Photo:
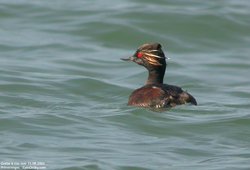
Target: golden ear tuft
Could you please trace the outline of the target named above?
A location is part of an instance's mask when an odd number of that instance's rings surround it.
[[[144,53],[147,55],[151,57],[161,58],[163,58],[159,56],[151,53]]]
[[[150,64],[157,66],[161,66],[162,65],[157,59],[157,58],[152,57],[149,55],[144,55],[144,57],[148,62]]]

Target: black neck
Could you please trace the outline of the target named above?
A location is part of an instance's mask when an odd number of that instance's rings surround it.
[[[162,84],[163,82],[165,72],[165,68],[167,67],[159,67],[161,68],[148,69],[149,71],[148,79],[146,83],[147,84]]]

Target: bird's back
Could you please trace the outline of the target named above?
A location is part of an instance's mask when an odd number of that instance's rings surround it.
[[[146,85],[140,88],[135,90],[130,96],[129,100],[128,105],[143,107],[158,108],[164,108],[173,107],[177,105],[188,103],[195,105],[197,105],[197,103],[194,97],[188,93],[184,91],[179,87],[171,85],[163,84],[149,84],[151,85]]]

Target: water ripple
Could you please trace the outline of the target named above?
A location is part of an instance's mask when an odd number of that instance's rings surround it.
[[[15,162],[27,162],[38,161],[45,162],[48,169],[146,169],[203,169],[247,169],[249,165],[249,101],[250,93],[248,75],[250,70],[249,55],[249,1],[210,1],[204,2],[162,1],[155,1],[119,0],[95,1],[70,1],[10,1],[2,0],[0,8],[1,29],[0,58],[0,151],[4,158],[0,161]],[[147,71],[133,63],[123,62],[120,58],[132,55],[142,43],[159,41],[169,57],[165,83],[178,85],[194,95],[198,99],[199,106],[181,106],[162,112],[155,112],[146,109],[127,106],[128,97],[133,90],[143,85],[147,77]]]

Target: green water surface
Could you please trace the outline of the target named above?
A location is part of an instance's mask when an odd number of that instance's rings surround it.
[[[124,0],[87,0],[59,1],[39,0],[35,1],[23,0],[0,0],[0,154],[1,170],[12,167],[7,163],[15,163],[17,167],[22,168],[21,163],[47,169],[74,170],[80,169],[93,170],[157,170],[161,169],[180,170],[245,170],[250,169],[250,59],[250,2],[246,0],[213,0],[209,1],[159,0],[154,1]],[[133,90],[143,85],[147,76],[146,69],[135,64],[123,62],[120,58],[132,55],[140,45],[149,42],[160,42],[166,54],[169,58],[165,79],[166,83],[180,86],[192,94],[198,101],[198,106],[180,106],[165,112],[159,113],[144,109],[126,106],[128,97]]]

